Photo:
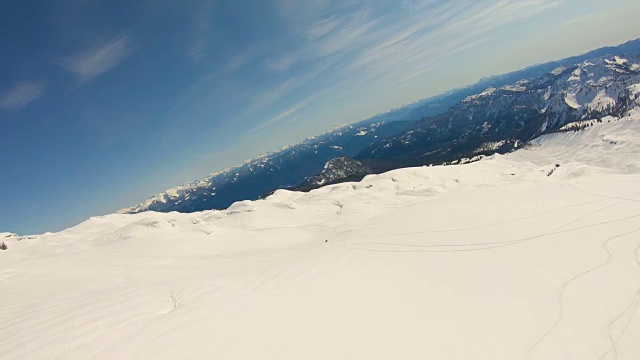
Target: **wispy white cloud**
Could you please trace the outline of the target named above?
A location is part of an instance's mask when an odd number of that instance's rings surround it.
[[[326,19],[322,19],[312,24],[309,28],[305,30],[305,35],[309,41],[313,41],[321,38],[331,32],[339,26],[341,22],[341,20],[335,17],[331,17]]]
[[[281,16],[295,26],[301,23],[307,23],[322,14],[329,9],[334,1],[330,0],[308,0],[304,1],[296,0],[278,0],[276,4],[277,9]]]
[[[98,44],[66,58],[61,63],[63,67],[76,75],[79,79],[84,81],[89,80],[106,72],[118,65],[133,51],[131,38],[127,35],[121,35],[105,43]]]
[[[426,83],[420,89],[429,88],[428,81],[436,69],[441,69],[444,61],[469,54],[490,42],[495,43],[496,29],[516,28],[530,17],[548,10],[564,0],[511,0],[445,1],[413,0],[411,11],[405,11],[399,2],[385,2],[353,0],[277,0],[277,9],[287,30],[275,41],[271,38],[254,46],[254,51],[233,56],[204,81],[198,81],[197,92],[189,92],[188,98],[206,91],[204,104],[215,103],[224,94],[234,91],[241,97],[243,106],[230,109],[226,126],[231,127],[240,124],[253,124],[250,134],[278,124],[297,121],[313,124],[338,118],[342,121],[354,121],[370,112],[384,111],[389,106],[398,106],[400,101],[412,101],[414,96],[427,96],[431,93],[416,94],[417,85],[410,89],[406,83],[417,83],[414,77]],[[317,107],[317,98],[310,102],[299,101],[300,97],[324,91],[323,99],[333,106]],[[232,76],[236,69],[258,64],[251,77]],[[231,84],[219,80],[231,77]]]
[[[411,11],[406,11],[401,2],[342,1],[324,0],[309,3],[290,0],[279,0],[279,9],[293,36],[297,36],[299,46],[291,47],[265,62],[266,68],[274,72],[299,77],[300,71],[311,72],[320,67],[324,67],[320,83],[314,82],[313,89],[330,86],[335,90],[328,96],[338,99],[348,97],[352,103],[359,103],[373,111],[381,111],[376,107],[385,105],[370,102],[380,98],[380,92],[390,93],[400,100],[399,89],[404,89],[406,96],[417,96],[402,87],[416,78],[427,79],[438,69],[446,68],[443,62],[476,52],[479,47],[495,44],[498,31],[518,28],[531,18],[546,12],[562,4],[565,0],[517,0],[439,1],[417,0],[411,2]],[[269,92],[265,97],[285,100],[290,92],[291,78],[282,83],[283,91]],[[276,116],[259,127],[261,128],[280,121]],[[341,86],[332,85],[343,79],[350,80]],[[366,111],[361,108],[353,113]],[[405,98],[409,102],[415,98]]]
[[[369,11],[364,10],[355,14],[353,19],[344,23],[341,27],[336,27],[322,38],[312,45],[313,53],[317,59],[337,54],[345,50],[352,50],[361,46],[368,35],[374,32],[379,20],[371,18]]]
[[[236,54],[236,55],[226,62],[226,63],[222,68],[225,72],[229,73],[230,72],[232,73],[243,67],[247,62],[248,61],[248,57],[242,54]]]
[[[322,75],[332,66],[329,62],[324,64],[304,73],[292,76],[285,80],[255,93],[250,100],[250,105],[237,117],[242,118],[255,115],[256,112],[261,112],[266,108],[270,107],[284,99],[288,96],[310,84]]]
[[[19,82],[9,89],[8,89],[0,94],[0,107],[9,110],[18,110],[42,96],[44,92],[44,82]]]
[[[275,124],[283,121],[288,119],[287,124],[298,120],[302,117],[296,114],[314,102],[319,98],[324,95],[326,91],[320,91],[302,100],[279,113],[274,116],[267,121],[253,128],[249,133],[253,133],[264,128]]]
[[[304,44],[276,58],[266,60],[266,67],[272,71],[285,72],[295,64],[312,62],[318,60],[326,60],[334,55],[341,56],[345,52],[361,47],[367,34],[373,32],[378,20],[370,18],[371,10],[367,8],[355,9],[340,17],[336,16],[323,17],[323,12],[309,10],[322,7],[318,4],[311,6],[306,11],[302,11],[303,5],[298,4],[293,14],[303,13],[305,18],[310,20],[303,22],[295,22],[292,31]],[[298,14],[294,18],[299,21]],[[341,6],[345,6],[344,2]]]
[[[212,16],[215,3],[208,1],[203,4],[198,10],[192,21],[193,34],[189,44],[188,42],[187,54],[191,59],[196,61],[204,59],[208,55],[210,50],[209,47],[210,34],[212,30]]]
[[[276,59],[269,59],[266,61],[266,65],[269,70],[277,72],[284,72],[288,70],[290,68],[294,61],[290,56],[284,56]]]
[[[299,103],[289,108],[278,114],[269,120],[257,126],[250,131],[254,132],[281,121],[287,118],[296,113],[308,104],[304,103]]]
[[[559,5],[564,0],[513,0],[465,2],[449,2],[413,1],[410,13],[406,13],[400,5],[396,7],[397,13],[376,11],[375,6],[360,6],[337,16],[323,17],[323,13],[316,9],[326,7],[328,0],[306,6],[299,4],[295,7],[290,0],[280,0],[281,8],[287,9],[286,14],[293,18],[305,13],[305,19],[316,13],[319,17],[313,22],[295,23],[300,27],[295,31],[308,41],[305,46],[296,49],[286,56],[288,63],[311,61],[336,56],[353,55],[347,62],[346,70],[362,69],[368,66],[383,71],[389,70],[387,64],[396,68],[407,59],[418,61],[437,53],[444,56],[471,41],[475,42],[489,31],[543,12]]]

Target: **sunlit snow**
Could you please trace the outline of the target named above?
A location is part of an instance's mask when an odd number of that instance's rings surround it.
[[[466,165],[407,168],[365,178],[362,182],[333,185],[305,193],[279,191],[265,200],[240,202],[225,210],[186,214],[166,213],[115,214],[91,219],[65,231],[24,238],[0,233],[9,250],[0,252],[0,359],[181,359],[186,358],[235,359],[640,359],[640,259],[640,117],[597,123],[582,131],[545,135],[523,149],[504,156],[497,155]]]

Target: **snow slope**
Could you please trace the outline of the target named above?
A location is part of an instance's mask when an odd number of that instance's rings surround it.
[[[640,359],[640,187],[640,117],[598,124],[583,131],[546,135],[523,150],[464,165],[400,169],[352,183],[329,186],[306,193],[279,191],[265,200],[237,203],[227,210],[192,213],[163,213],[117,214],[94,218],[66,231],[26,238],[7,236],[8,251],[0,252],[0,334],[2,359],[183,359],[616,359]]]

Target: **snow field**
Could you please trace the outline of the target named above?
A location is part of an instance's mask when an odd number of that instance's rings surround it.
[[[227,210],[188,214],[168,213],[114,214],[91,219],[65,231],[21,239],[3,234],[10,249],[0,253],[0,359],[218,358],[223,359],[640,359],[640,314],[640,122],[635,118],[597,124],[585,130],[544,136],[525,149],[465,165],[401,169],[365,178],[362,182],[338,184],[305,193],[278,191],[266,200],[237,203]]]

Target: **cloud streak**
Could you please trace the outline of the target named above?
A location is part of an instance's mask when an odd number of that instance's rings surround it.
[[[188,46],[187,54],[192,60],[197,61],[203,60],[209,53],[209,38],[212,31],[212,16],[214,8],[214,2],[206,2],[202,7],[198,9],[198,13],[194,17],[192,21],[193,33],[192,38]]]
[[[348,86],[353,90],[359,84],[376,89],[380,83],[388,91],[414,76],[423,75],[445,60],[463,54],[491,41],[497,30],[550,10],[562,3],[562,0],[503,0],[498,2],[481,0],[477,2],[448,2],[414,1],[409,15],[401,6],[383,9],[360,4],[340,14],[333,13],[327,16],[318,11],[319,17],[305,23],[296,23],[299,27],[293,31],[305,40],[305,45],[283,56],[291,64],[333,63],[332,74],[335,78],[355,78]],[[297,9],[289,14],[298,15],[301,10]]]
[[[271,32],[251,32],[251,27],[244,33],[242,47],[221,55],[221,61],[200,80],[184,96],[195,104],[194,97],[203,101],[196,102],[203,113],[215,112],[226,120],[224,127],[241,129],[244,134],[281,129],[289,122],[304,123],[294,130],[321,128],[319,124],[355,121],[415,99],[432,95],[448,86],[460,86],[487,75],[485,71],[493,66],[493,60],[481,57],[511,38],[507,34],[529,31],[521,24],[542,19],[541,15],[563,4],[564,0],[508,0],[448,1],[414,0],[405,3],[401,1],[311,0],[304,2],[292,0],[276,0],[274,10],[275,22]],[[462,68],[466,56],[480,56],[475,69]],[[323,92],[322,101],[328,106],[318,106],[318,98],[303,102],[310,95]],[[232,98],[237,101],[232,104],[219,99]],[[264,17],[273,20],[266,11]]]
[[[314,94],[302,100],[297,103],[274,116],[269,120],[255,127],[249,131],[249,134],[256,132],[266,127],[273,125],[282,121],[288,119],[287,123],[291,123],[298,120],[302,117],[297,114],[303,109],[310,105],[325,93],[325,90]]]
[[[127,35],[121,35],[105,43],[99,44],[75,54],[64,59],[61,64],[64,68],[76,75],[80,80],[85,81],[89,80],[103,74],[121,63],[133,51],[130,37]]]
[[[19,110],[33,101],[41,97],[44,92],[44,82],[19,82],[9,89],[0,94],[0,107],[7,110]]]

